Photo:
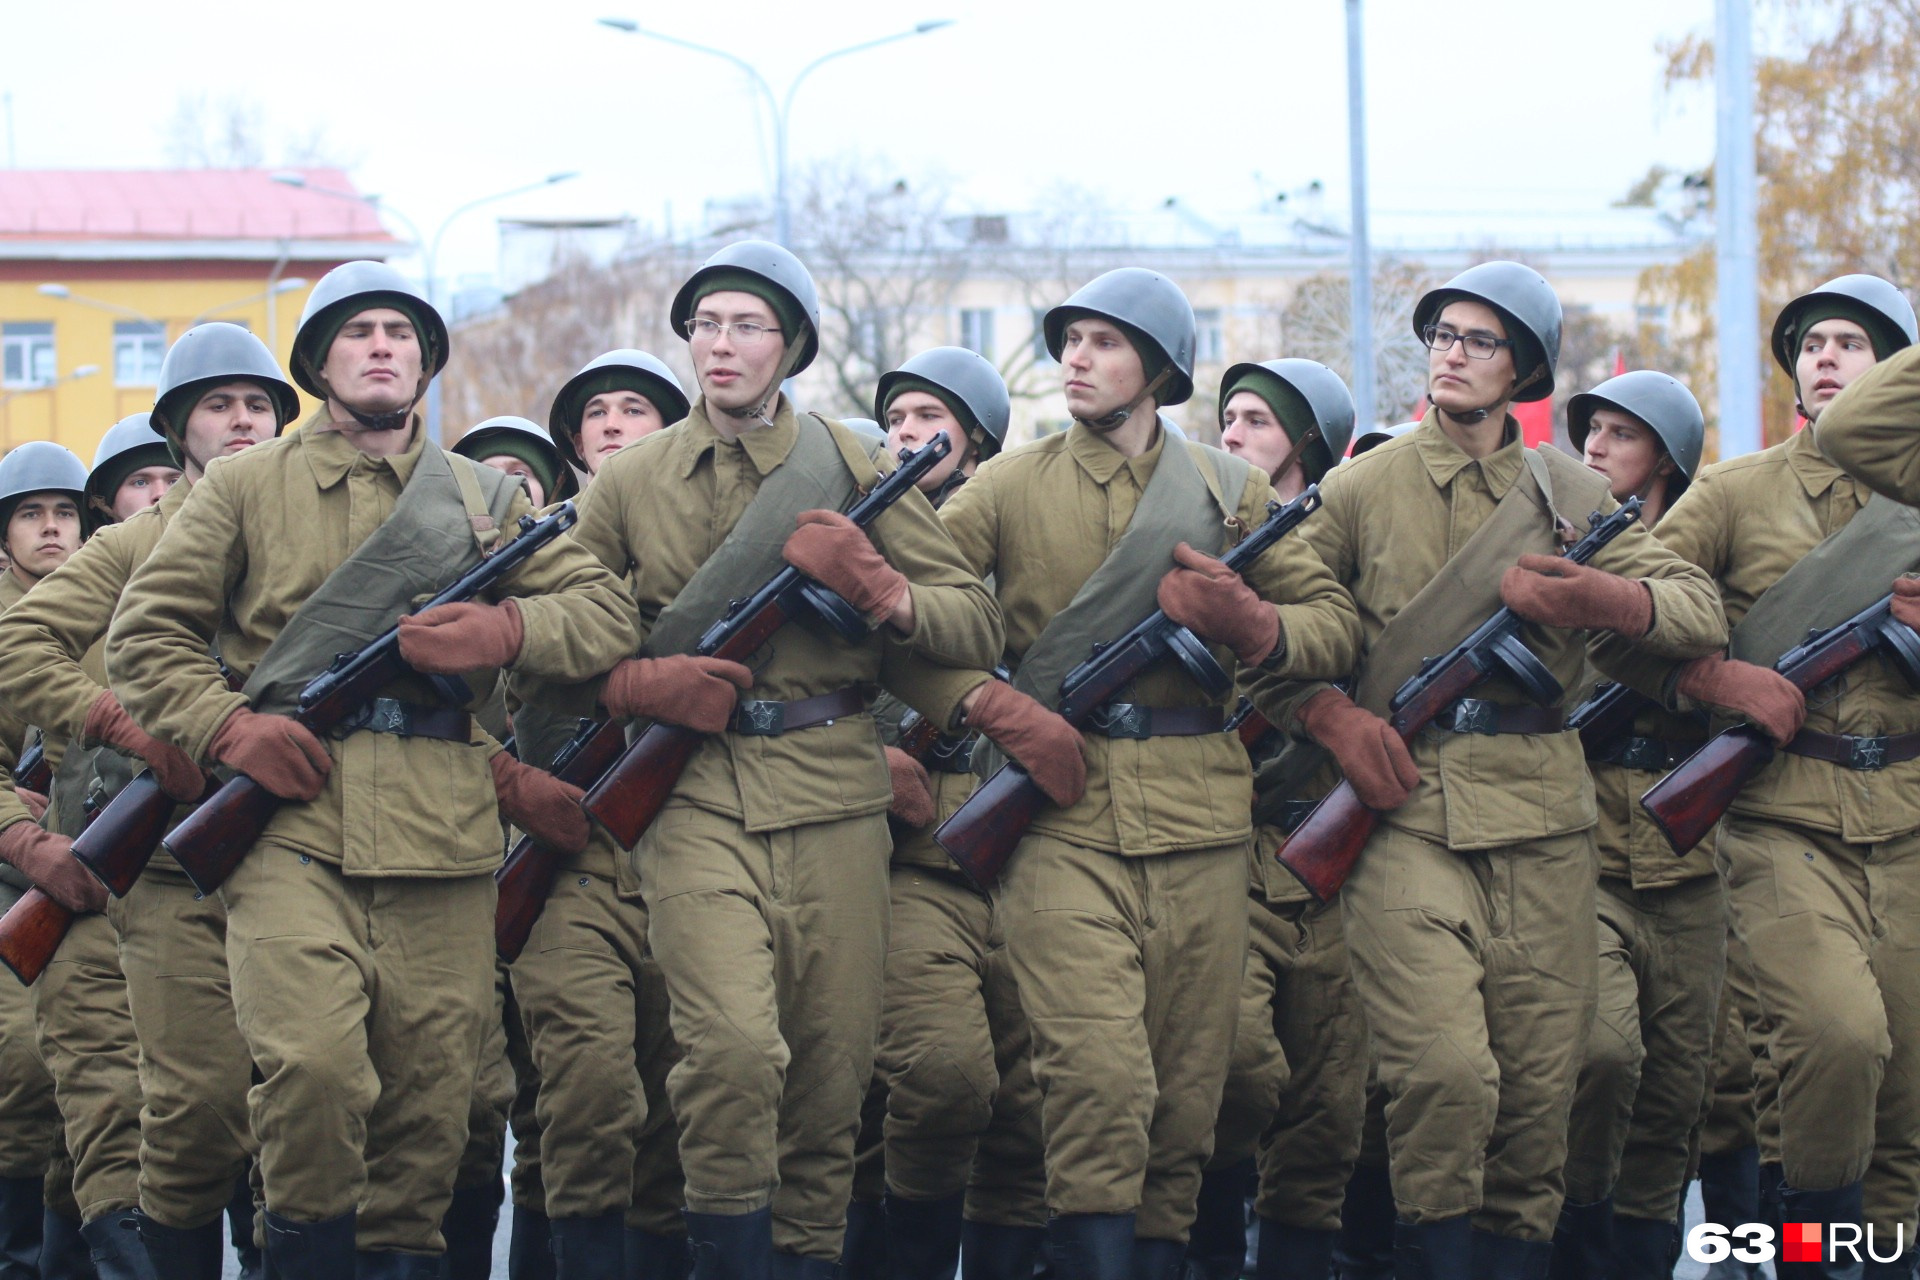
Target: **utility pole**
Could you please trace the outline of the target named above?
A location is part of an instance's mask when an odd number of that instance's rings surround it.
[[[1715,173],[1719,442],[1723,460],[1762,448],[1760,336],[1758,291],[1756,146],[1753,111],[1753,62],[1750,0],[1716,0],[1716,158]]]
[[[1373,297],[1368,208],[1363,62],[1362,0],[1345,0],[1347,31],[1347,73],[1351,199],[1350,268],[1351,389],[1355,405],[1356,434],[1376,425],[1374,336],[1372,331]]]

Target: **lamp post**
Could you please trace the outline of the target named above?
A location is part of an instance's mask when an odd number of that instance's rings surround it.
[[[186,328],[192,328],[217,314],[264,300],[269,302],[269,313],[271,318],[273,300],[280,295],[307,287],[308,281],[300,277],[287,277],[276,281],[269,289],[208,308],[187,321]]]
[[[37,292],[43,296],[100,310],[127,316],[149,324],[165,323],[136,309],[108,301],[74,293],[66,284],[48,282],[37,285]]]
[[[4,408],[11,400],[20,396],[53,391],[62,384],[93,376],[101,370],[98,364],[84,364],[75,367],[66,374],[36,386],[23,388],[0,395],[0,408]],[[10,450],[13,445],[11,422],[11,411],[7,410],[5,421],[5,447]]]
[[[1362,0],[1346,0],[1347,40],[1347,71],[1351,205],[1350,284],[1352,393],[1356,411],[1356,430],[1364,432],[1376,424],[1372,270],[1368,217],[1367,160],[1364,101]]]
[[[954,24],[950,18],[922,21],[910,29],[875,38],[823,54],[804,66],[790,82],[784,96],[777,96],[766,78],[755,67],[733,53],[639,26],[636,21],[624,18],[600,18],[601,25],[630,34],[639,35],[727,61],[745,73],[766,102],[773,116],[775,129],[775,241],[788,246],[791,238],[789,191],[789,120],[794,99],[800,85],[818,68],[835,59],[932,32]]]

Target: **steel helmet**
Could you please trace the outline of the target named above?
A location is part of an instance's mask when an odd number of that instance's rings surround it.
[[[69,450],[50,441],[29,441],[15,447],[0,458],[0,540],[4,539],[7,527],[20,500],[34,493],[57,492],[68,494],[84,513],[88,471],[81,459]]]
[[[1385,426],[1375,426],[1360,434],[1354,441],[1351,447],[1350,458],[1357,458],[1375,448],[1408,433],[1419,426],[1418,421]]]
[[[177,467],[169,442],[151,427],[149,413],[143,412],[124,417],[104,434],[97,448],[84,490],[83,508],[91,518],[104,522],[111,521],[111,506],[119,487],[132,472],[151,466]]]
[[[1850,274],[1831,280],[1789,302],[1777,317],[1771,333],[1771,347],[1777,361],[1792,380],[1796,377],[1796,332],[1802,317],[1811,309],[1824,303],[1855,304],[1883,322],[1878,336],[1888,344],[1887,356],[1920,340],[1914,306],[1900,289],[1885,279],[1867,274]]]
[[[1576,451],[1583,451],[1595,410],[1610,407],[1636,418],[1655,433],[1674,462],[1679,479],[1670,496],[1677,497],[1697,472],[1704,445],[1705,421],[1703,411],[1690,389],[1667,373],[1650,370],[1636,370],[1610,378],[1588,391],[1574,395],[1567,404],[1568,435]]]
[[[1158,407],[1167,407],[1185,402],[1192,394],[1197,328],[1192,306],[1180,287],[1164,275],[1142,268],[1128,267],[1110,271],[1085,284],[1063,303],[1048,310],[1042,322],[1048,352],[1058,361],[1062,353],[1066,327],[1077,317],[1092,315],[1116,322],[1137,338],[1144,338],[1153,351],[1142,352],[1143,364],[1152,353],[1173,372],[1154,399]]]
[[[307,297],[293,342],[292,371],[295,382],[305,391],[323,399],[328,395],[318,376],[327,356],[321,345],[330,341],[343,323],[362,311],[389,305],[415,315],[423,329],[423,387],[446,366],[450,349],[448,330],[443,319],[427,297],[387,263],[363,260],[344,263],[323,275]]]
[[[884,423],[889,402],[903,391],[915,389],[914,383],[928,384],[956,413],[983,460],[996,454],[1004,444],[1010,421],[1010,398],[1005,382],[995,366],[978,353],[962,347],[941,346],[916,354],[896,369],[880,376],[874,402],[875,417]]]
[[[685,328],[702,293],[701,286],[718,273],[743,273],[756,277],[784,295],[807,322],[807,331],[801,338],[799,353],[787,371],[788,377],[805,370],[817,354],[820,306],[814,280],[800,260],[786,248],[768,241],[748,240],[728,245],[711,256],[679,289],[671,304],[670,323],[683,340],[689,338]]]
[[[486,419],[468,430],[451,447],[451,451],[476,462],[503,453],[522,458],[541,472],[547,503],[559,502],[577,492],[577,478],[545,428],[523,417],[503,415]]]
[[[628,375],[626,381],[615,383],[648,398],[668,426],[688,416],[691,404],[671,368],[655,355],[635,349],[615,349],[590,360],[557,392],[549,413],[550,439],[564,461],[582,471],[589,470],[573,443],[573,435],[580,430],[586,401],[607,388],[588,392],[588,386],[602,382],[603,376],[617,370]]]
[[[839,420],[841,424],[863,439],[869,441],[877,441],[884,444],[888,438],[888,432],[874,419],[863,417],[847,417]]]
[[[162,363],[152,415],[152,426],[167,440],[175,465],[185,466],[181,445],[187,418],[200,396],[213,387],[236,381],[256,384],[270,397],[275,409],[276,437],[299,413],[298,393],[285,379],[264,342],[240,325],[217,321],[194,326],[173,343]]]
[[[1321,438],[1306,456],[1308,484],[1317,482],[1346,452],[1354,431],[1355,411],[1352,395],[1344,381],[1329,366],[1304,358],[1288,358],[1257,363],[1238,363],[1228,369],[1220,384],[1219,413],[1222,428],[1227,401],[1239,390],[1250,390],[1260,395],[1258,371],[1263,371],[1290,387],[1305,402]],[[1241,385],[1250,374],[1256,375],[1253,384]]]
[[[1451,302],[1462,299],[1478,301],[1501,313],[1511,339],[1515,340],[1515,376],[1525,377],[1536,367],[1544,367],[1544,374],[1511,397],[1518,403],[1550,398],[1560,351],[1563,316],[1561,303],[1550,285],[1536,270],[1514,261],[1492,261],[1471,267],[1440,287],[1425,294],[1414,308],[1412,323],[1415,334],[1424,341],[1424,331]]]

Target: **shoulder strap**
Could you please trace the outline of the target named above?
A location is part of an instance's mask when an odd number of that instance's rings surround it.
[[[478,548],[483,556],[489,555],[498,547],[505,518],[505,506],[496,517],[493,503],[482,493],[478,473],[484,470],[489,476],[505,478],[492,468],[484,468],[461,455],[449,455],[448,459]],[[510,506],[512,485],[494,485],[494,499],[503,499]]]
[[[1769,667],[1810,632],[1841,623],[1886,594],[1893,579],[1920,566],[1920,511],[1875,494],[1847,524],[1813,548],[1763,593],[1730,634],[1730,654],[1739,660]]]

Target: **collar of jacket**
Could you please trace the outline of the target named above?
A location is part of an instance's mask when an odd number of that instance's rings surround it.
[[[1809,497],[1818,497],[1831,488],[1845,474],[1822,454],[1816,445],[1811,423],[1789,438],[1785,450],[1785,457],[1789,468],[1800,482]]]
[[[1502,499],[1518,478],[1524,466],[1524,445],[1518,422],[1510,414],[1505,418],[1502,447],[1483,458],[1475,459],[1462,450],[1445,432],[1439,422],[1439,410],[1430,406],[1420,425],[1414,432],[1415,445],[1436,487],[1444,491],[1462,470],[1478,462],[1491,495],[1497,500]]]
[[[1102,487],[1108,486],[1123,467],[1131,467],[1135,482],[1143,489],[1150,478],[1168,438],[1167,433],[1156,426],[1156,438],[1146,452],[1130,459],[1100,436],[1077,420],[1068,428],[1067,448],[1071,457]]]
[[[411,438],[407,449],[400,454],[376,458],[361,451],[340,431],[323,429],[331,420],[323,407],[292,436],[295,447],[301,450],[320,489],[327,490],[342,482],[358,462],[364,460],[377,467],[383,464],[391,468],[402,486],[408,482],[422,452],[425,436],[420,417],[416,413],[410,421]]]
[[[763,478],[786,459],[798,437],[798,423],[791,404],[782,393],[777,400],[772,424],[741,433],[736,442]],[[680,424],[673,469],[682,480],[690,476],[702,457],[726,442],[710,422],[703,394],[691,407],[688,417]]]

